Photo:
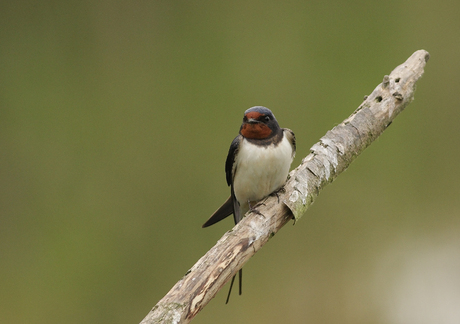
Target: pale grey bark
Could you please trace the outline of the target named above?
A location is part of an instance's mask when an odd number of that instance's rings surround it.
[[[209,302],[228,280],[283,226],[292,218],[299,219],[313,202],[325,185],[333,181],[368,146],[390,125],[392,121],[414,98],[415,84],[423,74],[425,65],[429,58],[429,53],[419,49],[406,62],[395,68],[389,76],[385,76],[383,80],[353,113],[352,115],[328,132],[310,149],[311,153],[303,159],[301,165],[292,171],[283,191],[276,196],[271,196],[265,199],[262,204],[257,206],[257,210],[264,216],[249,212],[244,219],[222,237],[184,276],[149,313],[140,324],[167,323],[189,323],[200,310]]]

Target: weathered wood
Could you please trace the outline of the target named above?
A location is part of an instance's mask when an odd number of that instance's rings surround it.
[[[416,82],[423,74],[425,65],[429,58],[428,52],[419,49],[406,62],[394,69],[390,76],[385,76],[383,80],[350,117],[326,133],[311,149],[311,153],[303,159],[301,165],[292,171],[283,191],[274,196],[264,199],[257,209],[264,216],[249,212],[244,219],[222,237],[185,275],[157,304],[140,324],[167,323],[189,323],[196,315],[256,252],[293,217],[298,220],[313,202],[325,185],[331,182],[349,166],[351,162],[389,126],[394,118],[413,100]]]
[[[291,177],[285,187],[289,197],[283,201],[293,213],[297,221],[302,216],[325,185],[331,182],[350,165],[350,163],[388,127],[396,116],[414,99],[415,86],[417,81],[423,74],[425,65],[429,58],[429,53],[423,50],[418,50],[407,61],[394,69],[390,75],[384,76],[383,82],[377,86],[371,94],[365,97],[362,103],[351,116],[328,132],[310,149],[311,153],[303,160],[300,166],[290,173]]]

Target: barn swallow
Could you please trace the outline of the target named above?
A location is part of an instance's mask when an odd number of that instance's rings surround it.
[[[295,134],[289,129],[280,127],[273,113],[267,108],[260,106],[256,106],[245,110],[243,121],[239,131],[239,135],[232,141],[225,164],[226,179],[231,191],[231,195],[223,205],[213,213],[211,217],[203,224],[203,228],[214,224],[232,214],[236,225],[249,209],[258,213],[253,207],[254,203],[278,190],[285,184],[291,164],[295,155],[296,149]],[[239,270],[239,295],[242,291],[242,270]],[[232,279],[227,299],[227,304],[229,299],[235,276]]]

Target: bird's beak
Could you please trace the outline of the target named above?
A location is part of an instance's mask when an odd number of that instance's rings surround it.
[[[252,124],[258,123],[258,121],[257,120],[253,118],[249,118],[247,122],[247,123]]]

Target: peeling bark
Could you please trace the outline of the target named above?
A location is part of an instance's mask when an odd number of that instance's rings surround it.
[[[351,162],[385,130],[396,116],[414,99],[415,84],[423,74],[425,65],[429,58],[429,53],[419,49],[406,62],[395,68],[391,74],[384,77],[382,82],[375,89],[348,118],[328,132],[310,149],[311,153],[303,159],[301,165],[291,172],[284,188],[277,196],[273,195],[266,198],[256,208],[262,215],[250,212],[231,230],[225,233],[221,239],[201,258],[149,313],[140,324],[167,323],[189,323],[194,317],[260,248],[292,218],[299,219],[313,202],[325,185],[332,182],[340,173],[347,169]]]

